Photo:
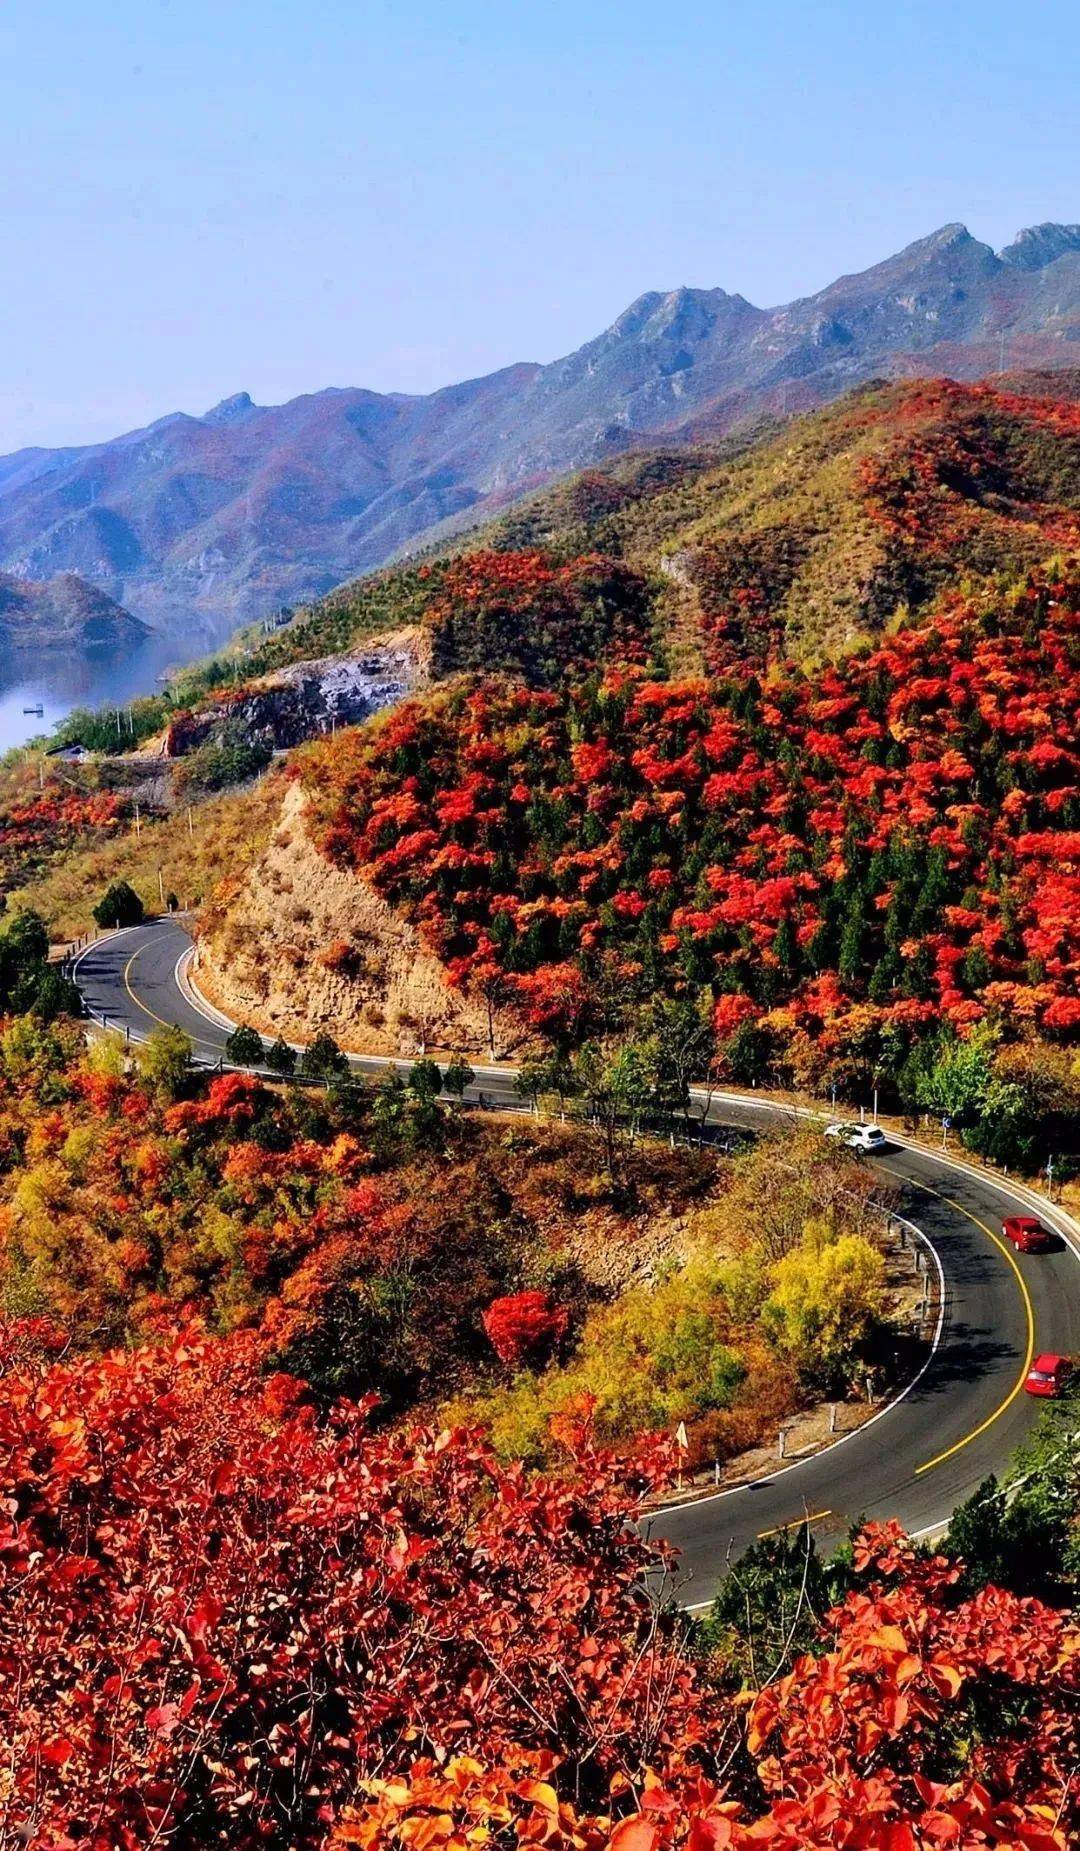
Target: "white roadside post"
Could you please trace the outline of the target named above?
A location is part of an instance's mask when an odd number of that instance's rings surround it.
[[[680,1421],[676,1430],[675,1438],[680,1457],[680,1462],[677,1477],[677,1487],[681,1490],[683,1481],[682,1466],[689,1448],[687,1429],[684,1421]]]

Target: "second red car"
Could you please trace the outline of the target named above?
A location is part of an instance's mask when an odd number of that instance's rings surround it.
[[[1041,1397],[1056,1398],[1065,1386],[1072,1372],[1072,1364],[1069,1358],[1059,1354],[1049,1353],[1036,1357],[1024,1384],[1027,1393]]]
[[[1002,1221],[1002,1234],[1021,1252],[1037,1252],[1051,1250],[1055,1243],[1051,1234],[1036,1218],[1028,1216],[1011,1216]]]

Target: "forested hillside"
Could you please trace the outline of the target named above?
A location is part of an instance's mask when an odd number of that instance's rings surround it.
[[[646,581],[657,649],[679,660],[751,656],[758,665],[787,654],[804,660],[836,652],[923,608],[942,590],[1020,573],[1077,544],[1080,533],[1080,375],[1066,373],[969,386],[939,380],[868,388],[727,454],[711,447],[639,453],[579,476],[535,498],[465,544],[466,556],[495,551],[572,573],[575,561],[613,561]],[[461,579],[452,561],[436,558],[340,589],[256,653],[259,667],[345,647],[395,622],[428,622],[441,637]],[[507,631],[521,607],[522,572],[510,557],[504,565]],[[475,666],[483,658],[444,650],[446,665]],[[500,586],[493,582],[483,608],[501,609]]]
[[[726,460],[709,451],[639,456],[560,486],[455,552],[348,587],[261,647],[248,667],[260,671],[409,625],[433,686],[371,726],[322,740],[297,761],[309,832],[325,856],[397,905],[443,962],[448,984],[520,1019],[559,1048],[647,1033],[648,1005],[659,996],[688,1004],[709,1026],[701,1060],[732,1079],[774,1082],[865,1101],[875,1089],[904,1108],[950,1110],[979,1147],[1015,1163],[1068,1143],[1080,1103],[1070,1048],[1078,1033],[1078,610],[1080,578],[1070,552],[1080,537],[1080,415],[1065,382],[1032,379],[1003,389],[935,382],[866,389]],[[347,895],[328,944],[306,943],[305,962],[334,960],[336,1010],[351,1024],[376,1004],[362,987],[367,915],[351,945]],[[250,938],[242,880],[223,891],[210,916],[218,968]],[[281,868],[266,868],[261,885],[280,890]]]
[[[83,729],[102,756],[68,767],[25,756],[4,768],[0,953],[0,1836],[50,1851],[289,1845],[312,1851],[725,1851],[1065,1851],[1077,1836],[1076,1393],[1049,1408],[1001,1487],[986,1480],[935,1550],[865,1524],[826,1562],[799,1521],[762,1530],[701,1621],[678,1612],[679,1565],[643,1537],[640,1505],[682,1470],[771,1471],[778,1423],[857,1423],[927,1355],[930,1303],[889,1226],[894,1182],[810,1128],[717,1148],[698,1141],[692,1082],[763,1082],[947,1116],[971,1149],[1010,1166],[1065,1174],[1080,1131],[1080,616],[1078,416],[1071,399],[931,383],[866,391],[747,450],[649,454],[569,482],[457,549],[358,584],[138,710],[128,739],[161,748],[125,764],[107,717]],[[262,972],[262,1015],[321,999],[291,1046],[256,1011],[229,1037],[226,1059],[272,1073],[195,1073],[187,1037],[162,1021],[143,1045],[86,1032],[29,899],[58,921],[135,919],[166,892],[165,861],[185,895],[201,896],[202,973]],[[362,727],[331,729],[277,764],[243,736],[252,676],[407,630],[414,693]],[[516,1087],[536,1117],[472,1114],[468,1048],[429,1050],[419,1015],[372,1013],[372,979],[385,992],[387,922],[487,1030],[512,1017],[526,1048]],[[344,1021],[422,1040],[412,1068],[361,1086],[334,1037]],[[206,796],[181,745],[231,765],[232,791]]]
[[[146,626],[88,581],[72,572],[59,573],[42,583],[6,572],[0,572],[0,642],[6,650],[68,649],[78,652],[132,647],[146,638]]]
[[[1069,574],[979,602],[951,596],[933,619],[815,673],[775,669],[763,683],[748,669],[717,680],[664,680],[625,664],[557,692],[488,683],[405,704],[378,729],[309,750],[302,769],[317,837],[326,853],[405,905],[439,950],[454,984],[502,983],[538,1028],[571,1042],[619,1027],[626,1033],[657,992],[708,1003],[727,1070],[738,1079],[786,1077],[813,1089],[864,1087],[871,1076],[908,1088],[922,1083],[920,1048],[930,1035],[1016,1041],[1032,1030],[1066,1043],[1080,1031],[1080,802],[1076,729],[1080,684],[1080,580]]]
[[[300,663],[363,650],[379,638],[420,631],[438,677],[466,669],[517,669],[535,682],[559,681],[591,661],[650,650],[664,672],[794,656],[805,663],[836,654],[923,609],[943,589],[1007,580],[1076,545],[1080,523],[1080,375],[1066,371],[967,387],[943,380],[869,386],[823,411],[726,442],[635,453],[568,479],[494,522],[411,563],[348,582],[270,633],[247,631],[227,652],[180,674],[164,691],[132,704],[132,745],[224,697],[239,703],[248,684]],[[106,751],[117,742],[107,723],[78,712],[61,731]]]

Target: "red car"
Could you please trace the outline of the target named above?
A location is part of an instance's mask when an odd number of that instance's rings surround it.
[[[1002,1233],[1014,1246],[1020,1252],[1038,1252],[1050,1250],[1054,1246],[1053,1238],[1036,1218],[1029,1216],[1011,1216],[1002,1221]]]
[[[1072,1364],[1069,1358],[1058,1354],[1049,1353],[1037,1356],[1025,1382],[1026,1392],[1036,1396],[1054,1398],[1060,1394],[1072,1372]]]

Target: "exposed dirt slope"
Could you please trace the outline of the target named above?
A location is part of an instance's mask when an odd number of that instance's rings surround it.
[[[235,1019],[249,1022],[265,1033],[303,1040],[324,1029],[352,1052],[408,1056],[426,1049],[491,1056],[486,1007],[449,988],[441,965],[410,926],[366,883],[332,866],[317,852],[305,829],[303,794],[291,785],[268,846],[253,867],[238,880],[224,883],[203,915],[197,981],[209,999]],[[497,1015],[493,1025],[495,1053],[502,1057],[522,1046],[521,1024]]]

